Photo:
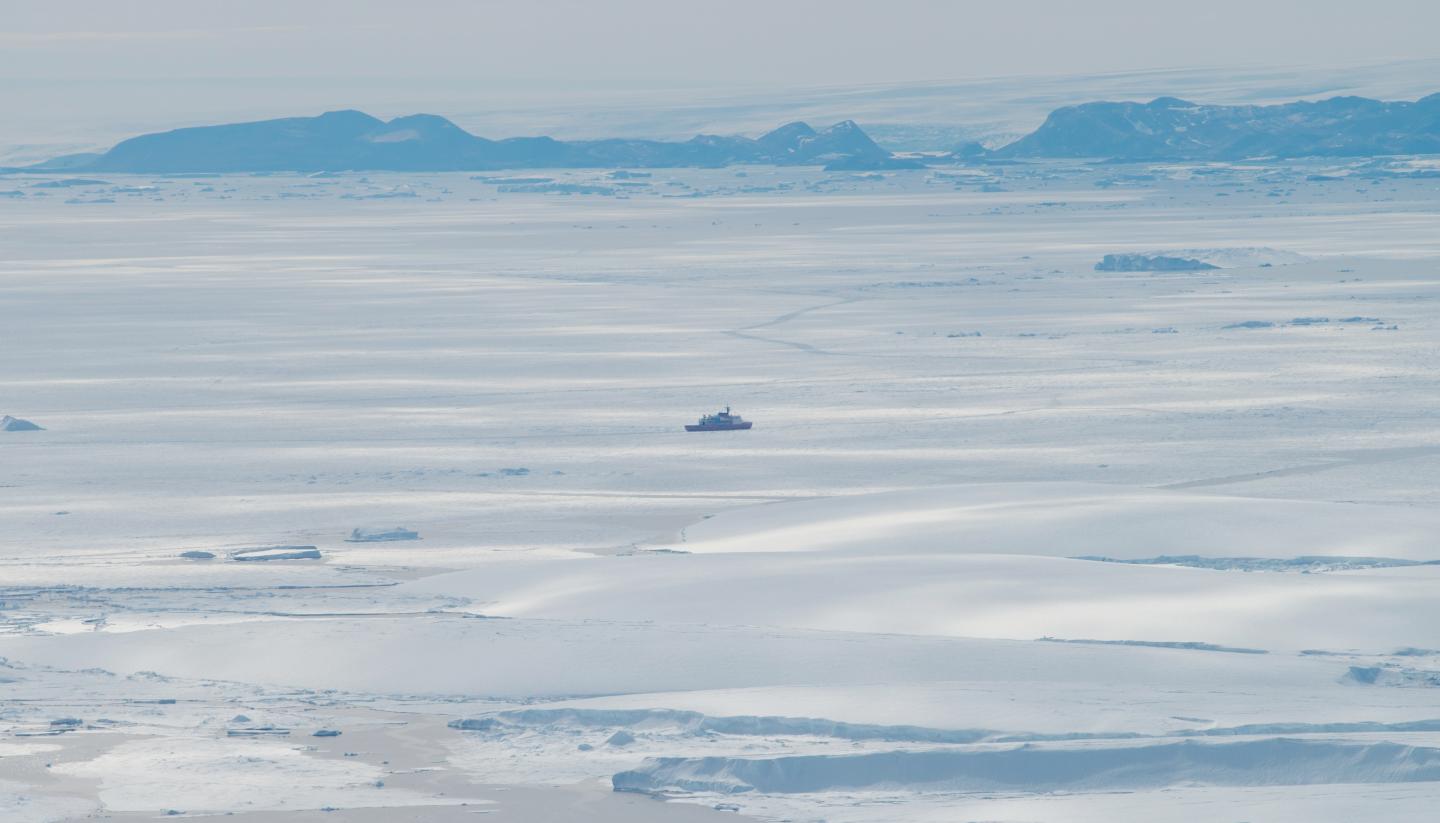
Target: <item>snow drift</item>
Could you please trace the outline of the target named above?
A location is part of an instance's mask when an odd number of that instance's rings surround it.
[[[902,787],[952,791],[1097,791],[1150,789],[1176,785],[1263,786],[1351,783],[1392,783],[1440,780],[1440,749],[1384,742],[1365,744],[1278,738],[1225,744],[1186,742],[1144,746],[1050,748],[1028,745],[1008,749],[961,751],[901,751],[839,756],[807,755],[754,759],[739,757],[651,758],[640,768],[615,774],[611,781],[616,791],[659,791],[791,793]]]

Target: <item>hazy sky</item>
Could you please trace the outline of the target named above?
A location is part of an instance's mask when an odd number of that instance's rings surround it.
[[[976,2],[925,0],[244,0],[4,0],[0,75],[12,79],[187,76],[240,77],[459,77],[493,86],[539,88],[846,84],[960,78],[1000,74],[1088,72],[1185,65],[1329,63],[1440,56],[1440,3],[1433,0],[1020,0]]]
[[[450,112],[469,105],[472,112],[498,101],[569,100],[589,92],[639,99],[650,93],[690,89],[743,93],[821,86],[837,87],[1017,75],[1089,74],[1163,67],[1341,66],[1357,63],[1440,56],[1440,3],[1435,0],[950,0],[185,0],[0,0],[0,143],[101,140],[137,128],[350,106]]]

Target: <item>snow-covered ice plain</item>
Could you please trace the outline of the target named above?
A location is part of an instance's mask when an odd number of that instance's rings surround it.
[[[1222,165],[1041,163],[858,174],[799,168],[565,172],[67,178],[17,174],[0,178],[1,412],[41,428],[0,431],[0,819],[27,822],[218,815],[258,823],[502,820],[1084,821],[1428,819],[1440,794],[1440,379],[1440,181],[1429,161],[1398,159]],[[1220,266],[1204,271],[1096,272],[1105,254],[1175,255]],[[686,433],[682,425],[728,404],[756,424],[750,432]]]

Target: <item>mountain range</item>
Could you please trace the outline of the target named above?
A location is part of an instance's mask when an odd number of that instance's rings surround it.
[[[180,129],[128,138],[102,154],[70,155],[29,168],[33,171],[171,173],[388,170],[399,171],[476,171],[530,168],[721,167],[737,164],[818,165],[834,170],[919,168],[921,161],[899,157],[876,144],[857,124],[848,120],[818,131],[801,121],[788,124],[759,137],[700,135],[683,142],[631,139],[563,141],[541,136],[492,140],[473,135],[443,117],[421,113],[385,121],[359,111],[345,110],[320,115]],[[1167,96],[1147,102],[1096,102],[1057,109],[1033,132],[996,150],[971,144],[933,162],[977,162],[1053,158],[1165,161],[1239,160],[1252,158],[1351,157],[1440,153],[1440,93],[1411,102],[1345,97],[1262,106],[1202,105]]]
[[[1350,157],[1440,153],[1440,93],[1412,102],[1387,102],[1358,97],[1337,97],[1318,101],[1259,106],[1202,105],[1167,96],[1148,102],[1096,102],[1056,109],[1035,132],[999,149],[978,153],[980,157],[1004,159],[1037,158],[1105,158],[1121,160],[1236,160],[1261,157]]]
[[[801,122],[787,124],[756,139],[737,136],[701,135],[683,142],[624,139],[561,141],[544,136],[491,140],[473,135],[441,116],[417,114],[384,121],[359,111],[345,110],[315,116],[179,129],[125,139],[103,154],[64,157],[35,168],[71,171],[157,173],[385,170],[406,171],[474,171],[525,168],[717,167],[735,164],[822,165],[837,169],[913,168],[920,164],[898,158],[874,143],[852,120],[818,131]]]

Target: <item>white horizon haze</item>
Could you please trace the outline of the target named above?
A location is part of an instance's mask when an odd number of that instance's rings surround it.
[[[172,127],[360,108],[385,117],[427,110],[494,137],[545,132],[565,137],[614,135],[680,137],[700,129],[753,130],[805,115],[920,122],[918,106],[846,106],[846,92],[1006,78],[1102,78],[1026,102],[1027,83],[986,94],[1021,106],[1013,113],[965,108],[965,100],[945,100],[925,117],[954,125],[978,120],[979,133],[1012,132],[1070,93],[1184,93],[1198,87],[1177,81],[1193,73],[1207,76],[1198,88],[1218,102],[1323,92],[1417,94],[1440,87],[1439,5],[1418,0],[1380,0],[1370,3],[1220,0],[1200,6],[1121,0],[1031,0],[1007,4],[906,0],[888,3],[736,0],[725,4],[628,0],[607,2],[486,0],[247,2],[154,0],[141,4],[66,0],[11,4],[0,42],[0,159],[102,147],[131,134]],[[1348,68],[1425,60],[1375,83],[1373,70],[1360,82],[1346,82]],[[1140,73],[1144,81],[1118,85],[1103,78]]]

